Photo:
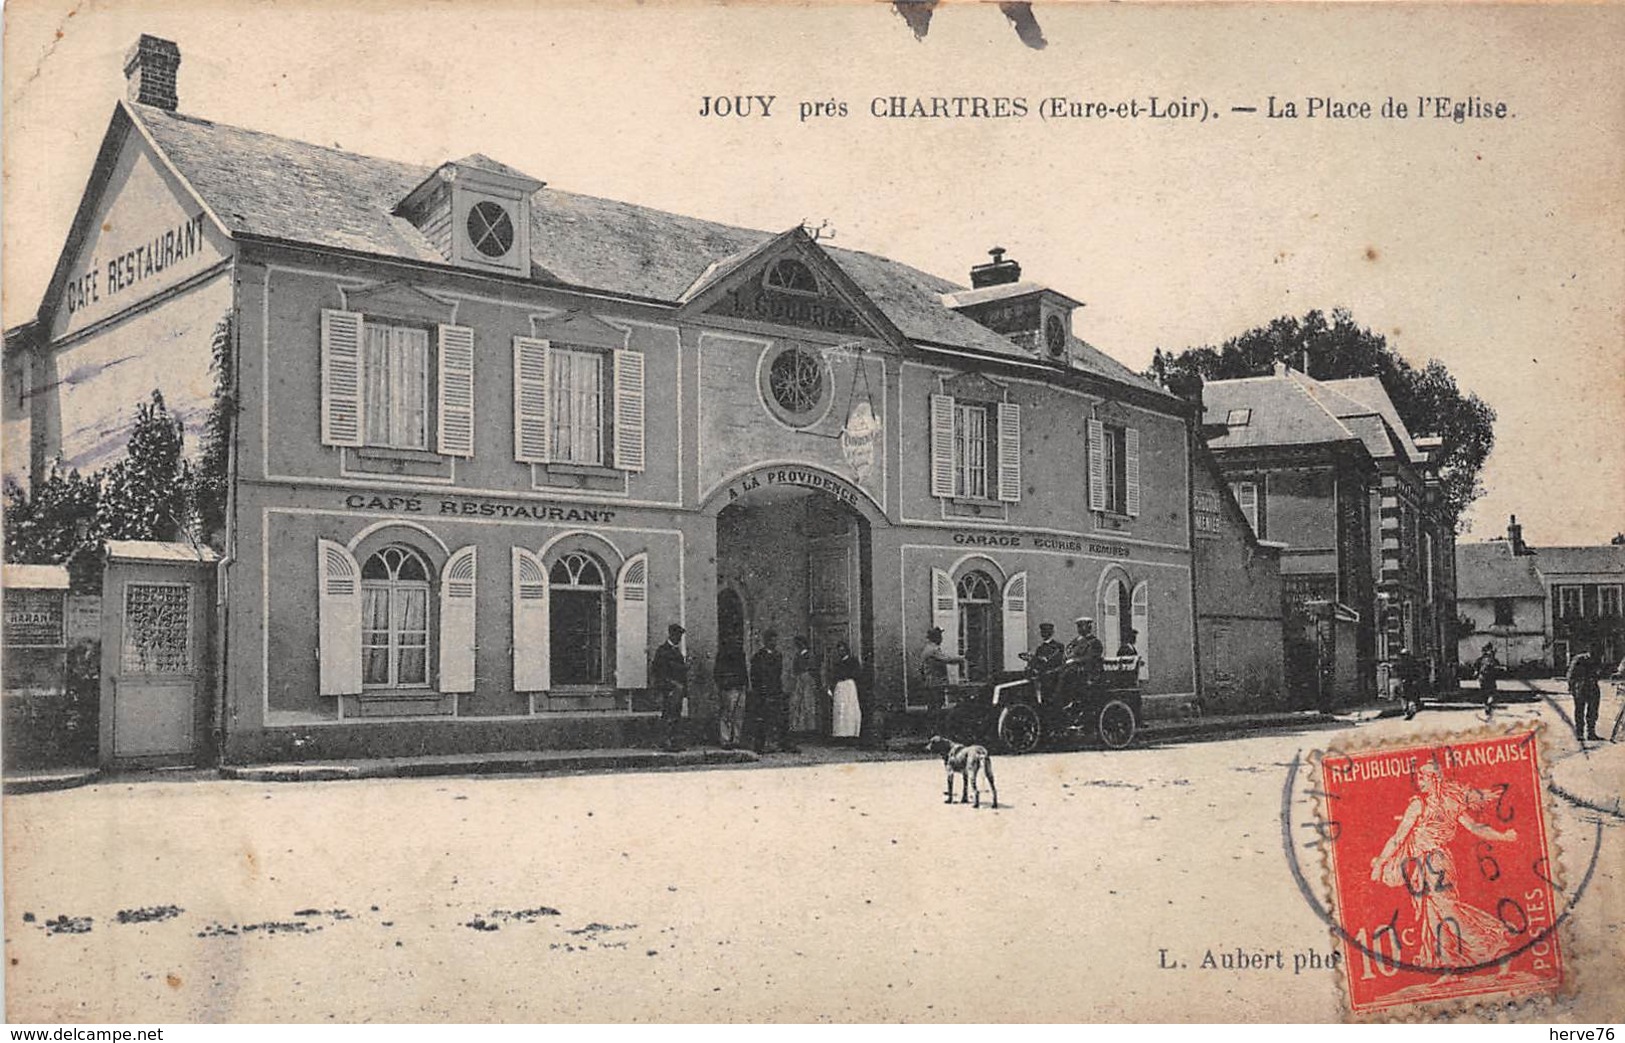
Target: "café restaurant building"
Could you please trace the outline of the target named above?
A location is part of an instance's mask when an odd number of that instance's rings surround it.
[[[242,404],[233,435],[229,512],[207,598],[213,668],[196,673],[219,752],[227,761],[641,743],[658,734],[647,664],[670,623],[682,623],[695,665],[691,714],[715,713],[711,667],[722,644],[753,646],[767,629],[808,638],[820,662],[843,640],[873,669],[873,700],[903,714],[928,708],[917,665],[927,630],[939,625],[964,652],[970,681],[1015,666],[1045,620],[1065,639],[1075,615],[1095,616],[1107,645],[1136,644],[1149,713],[1168,712],[1196,696],[1190,473],[1191,408],[1074,335],[1074,298],[1030,280],[1001,252],[971,269],[969,287],[869,253],[832,248],[798,225],[776,233],[737,228],[566,191],[479,154],[420,168],[223,125],[177,111],[175,45],[144,35],[127,58],[130,96],[117,103],[71,234],[37,319],[8,338],[7,373],[27,385],[27,409],[7,421],[38,469],[55,456],[84,469],[118,456],[133,405],[157,388],[195,434],[212,401],[211,335],[230,319],[229,384]]]

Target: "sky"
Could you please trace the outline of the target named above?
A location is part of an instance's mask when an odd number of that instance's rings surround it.
[[[5,7],[3,317],[7,327],[33,317],[123,84],[122,55],[143,31],[179,42],[182,113],[426,166],[481,151],[557,187],[770,231],[829,222],[836,246],[875,251],[957,281],[1000,245],[1034,278],[1084,302],[1075,332],[1138,370],[1156,349],[1218,342],[1281,315],[1345,307],[1417,366],[1434,356],[1497,411],[1496,442],[1465,540],[1498,536],[1514,512],[1535,546],[1603,542],[1625,528],[1625,70],[1625,6],[1035,4],[1046,47],[1027,47],[993,4],[940,5],[923,41],[885,4],[333,3],[14,0]],[[879,119],[870,106],[895,96],[1022,98],[1029,114],[1005,119]],[[1149,104],[1151,97],[1205,104],[1209,118],[1039,118],[1043,98]],[[1504,119],[1416,118],[1417,96],[1505,102]],[[770,117],[702,117],[704,97],[773,95]],[[1371,107],[1371,118],[1306,118],[1310,98]],[[846,116],[799,118],[802,104],[845,103]],[[1389,97],[1412,110],[1404,120],[1380,115]]]

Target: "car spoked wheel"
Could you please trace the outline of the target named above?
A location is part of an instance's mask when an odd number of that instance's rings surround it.
[[[1012,753],[1027,753],[1037,748],[1041,735],[1041,722],[1036,709],[1027,705],[1017,704],[1005,708],[1000,715],[997,728],[998,736],[1005,749]]]
[[[1134,712],[1124,701],[1115,699],[1106,703],[1100,710],[1097,729],[1100,740],[1105,746],[1114,749],[1120,749],[1127,746],[1133,739],[1136,728]]]

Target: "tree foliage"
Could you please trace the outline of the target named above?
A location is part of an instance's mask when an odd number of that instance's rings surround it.
[[[1464,393],[1442,361],[1431,359],[1419,370],[1390,348],[1383,335],[1357,324],[1348,310],[1335,309],[1329,317],[1314,309],[1301,318],[1284,316],[1232,338],[1217,347],[1204,345],[1177,352],[1156,350],[1148,377],[1177,392],[1184,393],[1198,380],[1223,380],[1269,374],[1276,362],[1285,362],[1317,379],[1328,380],[1374,376],[1381,379],[1402,420],[1414,437],[1437,436],[1444,440],[1439,455],[1442,491],[1447,513],[1459,528],[1462,512],[1482,494],[1481,471],[1494,442],[1495,411],[1473,393]]]
[[[189,534],[192,528],[194,471],[183,457],[184,433],[181,421],[169,413],[160,392],[153,390],[150,401],[138,404],[125,457],[84,477],[76,469],[64,472],[59,462],[30,492],[10,483],[6,489],[6,561],[41,564],[70,564],[83,551],[98,551],[108,539],[175,541]]]
[[[201,434],[199,454],[192,481],[192,495],[199,529],[210,542],[221,548],[227,508],[229,479],[229,455],[233,428],[238,410],[232,379],[234,338],[230,314],[217,323],[211,338],[211,371],[214,381],[212,406],[205,420]]]

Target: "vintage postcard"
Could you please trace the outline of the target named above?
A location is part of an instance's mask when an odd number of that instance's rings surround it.
[[[18,0],[7,8],[4,48],[3,648],[5,1009],[14,1023],[875,1022],[1148,1023],[1452,1020],[1597,1025],[1622,1009],[1625,590],[1624,300],[1625,9],[1615,5],[904,3],[117,3]]]

